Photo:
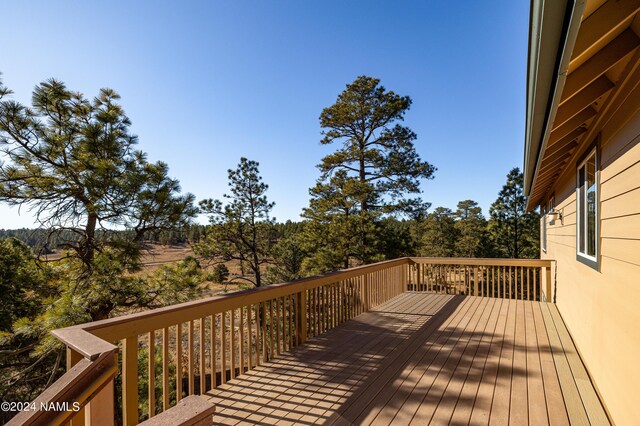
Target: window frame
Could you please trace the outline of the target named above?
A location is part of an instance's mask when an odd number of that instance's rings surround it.
[[[547,209],[546,205],[542,205],[541,208],[542,227],[541,244],[541,248],[544,253],[547,253]]]
[[[600,207],[599,202],[600,188],[599,173],[600,169],[599,164],[599,155],[597,144],[586,151],[576,165],[576,260],[594,269],[599,270],[600,244],[600,237],[599,239],[600,226],[599,222],[600,216]],[[595,205],[595,237],[594,248],[595,252],[593,256],[586,253],[587,249],[588,223],[586,205],[586,196],[587,198],[586,184],[584,190],[581,186],[581,181],[580,172],[584,169],[584,180],[587,181],[587,163],[593,158],[594,167]],[[584,235],[585,251],[581,252],[580,237]]]

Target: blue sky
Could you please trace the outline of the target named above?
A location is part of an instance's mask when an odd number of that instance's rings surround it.
[[[419,154],[438,168],[434,180],[424,182],[422,197],[437,206],[454,208],[458,201],[469,198],[478,201],[486,214],[512,167],[522,165],[524,136],[526,60],[529,4],[526,0],[466,1],[321,1],[173,1],[114,1],[4,2],[0,23],[0,73],[18,101],[29,102],[33,85],[51,77],[61,79],[72,89],[93,97],[102,86],[118,90],[141,147],[152,160],[166,161],[184,189],[200,198],[220,198],[227,188],[227,169],[235,166],[242,155],[259,162],[263,178],[270,186],[268,197],[277,203],[273,213],[278,220],[296,219],[308,201],[308,191],[319,175],[315,165],[333,148],[320,145],[319,113],[333,103],[348,82],[363,74],[380,78],[385,87],[414,100],[404,122],[418,134],[416,145]],[[26,211],[0,206],[0,228],[30,227],[34,221]]]

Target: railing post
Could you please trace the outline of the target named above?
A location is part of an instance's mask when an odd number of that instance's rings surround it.
[[[547,302],[551,303],[553,302],[552,287],[552,269],[550,265],[547,267],[545,267],[546,287],[547,295],[546,293],[547,301]]]
[[[74,350],[67,346],[66,353],[66,366],[68,371],[74,366],[81,360],[82,360],[83,356]],[[85,408],[83,407],[79,412],[74,415],[69,424],[72,426],[85,426]]]
[[[410,267],[410,262],[408,261],[402,268],[402,276],[403,276],[402,280],[403,288],[403,292],[407,292],[408,291]]]
[[[122,407],[123,423],[125,426],[138,425],[138,356],[137,352],[138,346],[138,341],[137,336],[125,338],[123,344],[122,375]]]
[[[307,311],[306,294],[306,290],[301,290],[297,295],[298,314],[297,335],[298,344],[306,343],[307,337]]]
[[[97,425],[114,425],[115,418],[114,405],[114,381],[112,378],[90,401],[86,407],[85,416],[85,423],[92,426]],[[117,365],[117,359],[114,364]]]

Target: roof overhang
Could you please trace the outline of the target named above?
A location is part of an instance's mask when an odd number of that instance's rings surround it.
[[[527,79],[527,106],[524,163],[524,187],[528,210],[541,205],[553,194],[557,182],[575,171],[574,166],[582,153],[593,143],[601,130],[640,83],[640,0],[532,0],[531,6]]]
[[[524,187],[528,210],[535,207],[530,196],[541,161],[541,153],[545,148],[551,129],[566,77],[571,55],[578,31],[585,1],[557,0],[552,1],[532,0],[531,4],[529,34],[529,49],[527,76],[527,108],[525,134],[524,173]]]

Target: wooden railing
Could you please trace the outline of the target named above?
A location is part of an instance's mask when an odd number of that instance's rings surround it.
[[[531,260],[412,258],[401,258],[275,285],[199,300],[54,331],[55,336],[67,346],[69,370],[52,388],[61,384],[70,389],[84,387],[92,392],[68,392],[67,399],[59,395],[55,398],[78,402],[81,410],[41,424],[60,424],[70,419],[73,425],[89,424],[105,424],[105,420],[114,418],[126,425],[132,425],[166,410],[188,395],[201,394],[241,375],[304,342],[309,338],[320,335],[406,291],[426,291],[496,297],[515,297],[541,301],[549,291],[551,261]],[[76,381],[74,374],[79,370],[92,370],[96,361],[106,356],[113,361],[109,374],[95,375],[95,380]],[[40,424],[32,412],[22,415],[15,424]],[[121,367],[117,370],[116,349],[120,352]],[[40,398],[54,398],[46,392]]]
[[[552,300],[552,261],[533,259],[482,259],[460,258],[410,258],[414,264],[410,271],[409,290],[430,292],[516,299],[537,301]]]

